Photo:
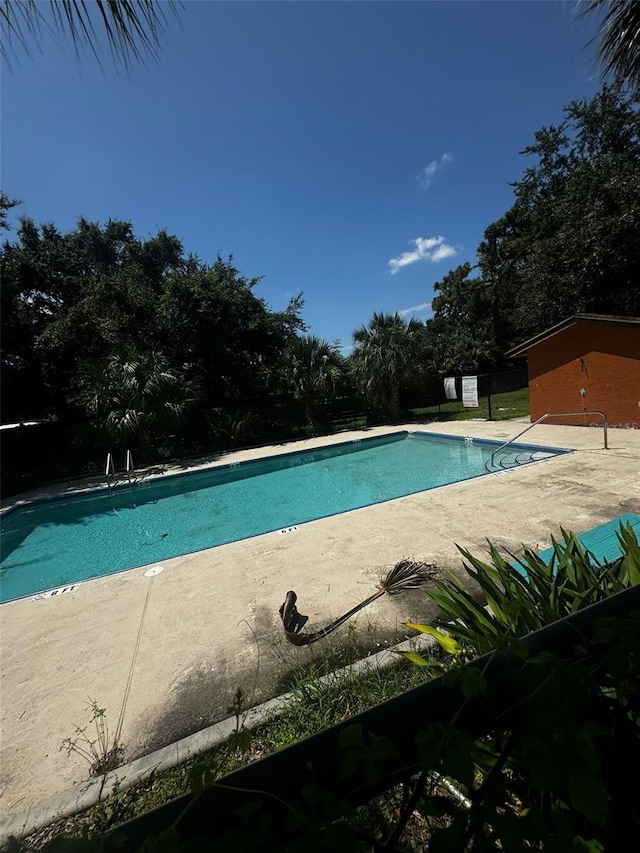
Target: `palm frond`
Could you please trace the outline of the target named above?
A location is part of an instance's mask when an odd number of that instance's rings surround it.
[[[602,13],[602,17],[598,33],[596,37],[598,57],[605,75],[611,74],[640,93],[640,0],[584,0],[578,4],[578,9],[583,16]]]
[[[150,438],[152,434],[173,428],[182,422],[196,398],[194,386],[167,366],[166,360],[161,353],[152,352],[137,359],[124,360],[116,356],[111,358],[105,367],[90,365],[86,372],[80,397],[96,426],[104,425],[112,438],[117,439],[136,436]]]
[[[380,583],[380,588],[389,595],[394,595],[410,589],[416,589],[423,586],[436,577],[440,573],[435,564],[424,562],[418,562],[404,558],[394,566]]]
[[[45,0],[0,0],[0,23],[3,33],[3,56],[16,42],[29,54],[30,45],[42,48],[43,37],[61,35],[69,37],[78,55],[81,47],[88,48],[98,61],[101,32],[105,38],[115,64],[129,70],[133,61],[143,63],[147,56],[157,59],[160,38],[168,22],[167,11],[178,20],[178,11],[182,4],[173,0],[162,2],[155,0]]]
[[[393,567],[381,581],[378,590],[327,626],[312,634],[301,634],[298,627],[307,619],[301,617],[296,608],[297,594],[290,590],[279,612],[282,619],[287,639],[294,645],[300,646],[312,644],[326,637],[347,621],[354,615],[385,594],[393,595],[406,591],[419,588],[434,580],[439,572],[434,564],[403,559]]]

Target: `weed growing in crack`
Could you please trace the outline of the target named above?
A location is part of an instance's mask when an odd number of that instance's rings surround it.
[[[95,700],[90,700],[86,709],[91,712],[91,717],[87,725],[83,727],[75,726],[75,737],[63,739],[60,749],[66,751],[68,757],[72,754],[78,755],[88,762],[91,776],[98,776],[116,768],[121,762],[123,747],[110,734],[106,718],[106,708],[100,708]]]

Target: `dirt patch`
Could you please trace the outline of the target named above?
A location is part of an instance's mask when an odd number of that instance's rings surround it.
[[[132,760],[188,736],[229,716],[234,693],[242,680],[237,671],[231,676],[227,661],[221,656],[213,660],[205,660],[188,666],[174,682],[164,703],[150,709],[149,714],[135,723],[132,728],[131,742],[125,745],[127,761]]]

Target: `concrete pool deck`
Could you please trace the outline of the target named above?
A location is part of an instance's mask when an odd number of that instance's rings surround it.
[[[147,579],[144,567],[85,582],[74,592],[36,602],[29,598],[0,605],[1,665],[0,816],[21,812],[87,780],[88,765],[79,756],[61,751],[62,741],[88,722],[87,702],[94,698],[105,711],[112,731],[120,721],[127,761],[225,717],[238,686],[252,699],[298,656],[322,653],[320,648],[298,650],[284,644],[278,610],[288,588],[298,591],[300,612],[309,615],[309,630],[321,626],[373,592],[380,577],[402,557],[421,558],[458,571],[461,563],[455,543],[481,554],[488,538],[498,546],[515,552],[523,544],[545,549],[561,524],[579,534],[625,512],[640,512],[640,431],[609,430],[610,450],[602,450],[602,429],[539,425],[522,439],[528,443],[573,448],[575,452],[494,476],[482,477],[304,524],[290,534],[273,533],[164,561],[162,573]],[[508,440],[527,423],[469,421],[379,428],[228,454],[216,460],[218,464],[265,456],[404,429]],[[428,618],[430,610],[425,594],[416,591],[392,598],[383,597],[362,613],[360,626],[372,625],[372,639],[382,642],[402,633],[403,620]]]

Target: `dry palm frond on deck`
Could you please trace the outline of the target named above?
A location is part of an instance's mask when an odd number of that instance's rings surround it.
[[[439,574],[436,565],[425,562],[403,559],[396,564],[381,581],[377,591],[324,628],[311,634],[299,633],[307,619],[299,614],[296,606],[297,594],[291,590],[287,593],[285,601],[279,610],[287,639],[295,646],[309,645],[327,636],[347,621],[351,617],[384,594],[395,595],[405,591],[420,588]]]

